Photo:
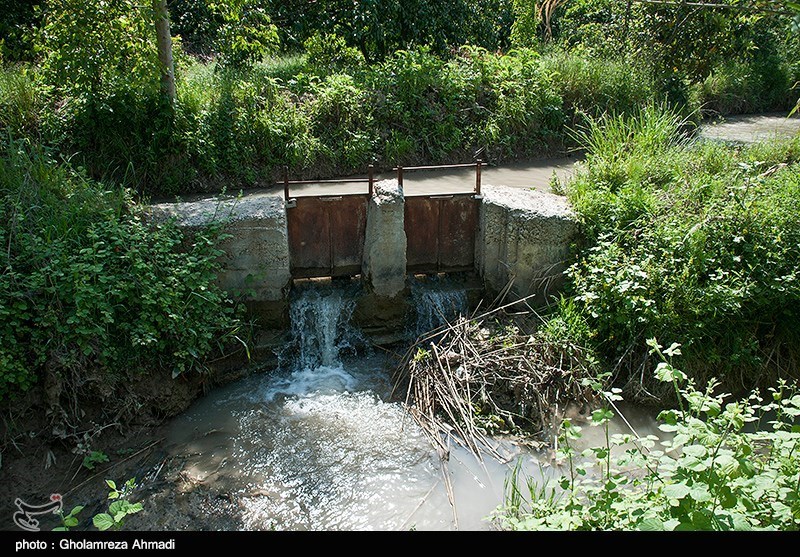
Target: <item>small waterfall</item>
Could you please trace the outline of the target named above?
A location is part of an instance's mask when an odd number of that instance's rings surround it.
[[[348,353],[354,355],[357,347],[364,343],[360,332],[350,325],[350,319],[355,308],[356,299],[354,289],[347,286],[321,285],[309,285],[297,289],[290,303],[291,338],[280,354],[281,366],[285,373],[270,377],[259,392],[253,393],[253,397],[269,402],[280,395],[305,397],[317,392],[348,392],[355,389],[359,381],[342,363],[342,356]]]
[[[415,280],[411,286],[412,298],[416,313],[416,320],[412,327],[415,336],[421,335],[455,319],[460,315],[466,315],[469,309],[466,291],[462,288],[448,280],[436,278],[421,280]]]
[[[322,366],[329,367],[341,366],[340,351],[351,346],[351,341],[355,333],[349,323],[356,301],[343,290],[330,288],[322,289],[310,289],[303,290],[298,298],[292,301],[290,312],[292,338],[296,344],[295,368],[304,369],[314,369]]]

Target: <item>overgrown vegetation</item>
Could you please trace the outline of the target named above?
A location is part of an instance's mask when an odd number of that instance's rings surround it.
[[[556,487],[527,477],[517,467],[506,483],[505,503],[493,515],[502,527],[517,530],[775,530],[796,531],[800,525],[800,463],[798,459],[800,400],[796,388],[782,381],[770,389],[765,401],[757,392],[740,401],[729,402],[729,395],[719,393],[715,381],[702,390],[672,363],[681,352],[677,343],[664,350],[653,339],[650,344],[661,361],[656,371],[656,378],[680,394],[677,407],[660,412],[661,429],[669,438],[661,442],[655,435],[639,438],[632,434],[609,434],[609,422],[614,414],[608,406],[621,397],[606,392],[608,403],[591,414],[591,426],[605,429],[605,443],[579,452],[575,443],[581,436],[581,427],[566,419],[559,430],[558,458],[565,470]]]
[[[24,141],[7,142],[0,154],[0,297],[0,397],[16,396],[47,377],[49,403],[74,421],[81,416],[76,402],[104,392],[102,400],[142,372],[179,374],[204,370],[204,359],[238,331],[239,322],[225,295],[214,284],[218,267],[215,230],[202,231],[189,240],[173,223],[148,223],[124,190],[110,190],[68,166],[54,162],[48,153]]]
[[[661,397],[663,393],[647,379],[654,364],[644,343],[647,338],[676,338],[684,345],[684,369],[699,382],[718,376],[730,390],[747,391],[757,385],[772,385],[776,377],[797,376],[800,355],[797,351],[800,328],[800,224],[797,218],[800,205],[800,139],[742,149],[709,143],[692,145],[681,134],[682,120],[671,111],[649,106],[631,117],[606,115],[592,121],[579,135],[588,150],[586,166],[568,186],[568,193],[582,224],[584,239],[575,264],[568,270],[570,299],[565,299],[549,327],[582,345],[593,347],[606,366],[616,372],[615,379],[628,383],[636,395]]]
[[[152,5],[128,1],[98,4],[87,0],[50,0],[33,9],[8,9],[6,25],[15,28],[5,52],[7,62],[25,61],[25,67],[6,66],[0,85],[0,128],[22,138],[35,128],[37,140],[87,169],[90,177],[128,185],[143,193],[175,194],[273,183],[284,164],[303,178],[362,172],[369,162],[386,169],[398,164],[465,161],[481,148],[492,162],[537,155],[573,147],[567,128],[581,123],[585,113],[630,112],[648,100],[666,100],[687,114],[702,106],[708,113],[790,109],[799,96],[790,87],[800,79],[799,48],[789,7],[777,14],[755,4],[753,10],[654,5],[619,0],[523,1],[501,0],[449,0],[432,5],[416,0],[385,0],[353,3],[317,2],[295,6],[269,0],[177,0],[170,2],[177,73],[178,103],[166,103],[159,93],[160,65],[156,54]]]

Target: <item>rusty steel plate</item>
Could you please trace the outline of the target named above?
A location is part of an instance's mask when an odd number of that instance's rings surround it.
[[[366,224],[367,195],[359,196],[323,197],[299,197],[295,199],[295,206],[287,209],[287,223],[289,239],[291,275],[295,278],[301,278],[354,275],[361,272],[361,259],[363,252]]]
[[[417,196],[405,198],[405,220],[404,225],[407,241],[406,259],[408,271],[436,272],[438,264],[439,211],[440,207],[439,201],[426,196]]]
[[[407,269],[412,272],[435,272],[468,270],[474,268],[474,251],[478,214],[478,201],[471,194],[467,195],[423,196],[406,197],[405,202],[405,230],[407,238]]]
[[[327,204],[330,225],[332,262],[331,267],[331,276],[352,276],[360,273],[365,240],[368,196],[345,196],[339,199],[323,200],[323,203]]]
[[[438,271],[453,271],[470,269],[474,267],[474,252],[476,232],[478,220],[478,201],[471,196],[454,196],[449,199],[440,199],[440,219],[438,248],[439,248]]]

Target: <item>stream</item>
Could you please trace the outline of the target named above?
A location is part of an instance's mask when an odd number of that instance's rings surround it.
[[[502,461],[486,456],[482,461],[453,443],[445,471],[434,449],[400,402],[390,402],[392,364],[380,353],[357,354],[355,348],[364,341],[348,323],[354,299],[344,290],[308,288],[295,295],[291,305],[292,335],[286,347],[287,361],[276,373],[255,375],[210,393],[170,423],[167,441],[166,472],[154,466],[143,478],[143,486],[161,474],[162,489],[144,495],[145,510],[136,526],[143,529],[354,530],[486,530],[494,527],[487,518],[503,499],[504,481],[519,458],[527,475],[539,479],[560,477],[564,470],[552,461],[552,452],[535,450],[511,437],[492,437]],[[463,294],[435,286],[417,288],[418,305],[425,308],[417,317],[417,327],[431,327],[437,314],[446,316],[465,307]],[[625,414],[641,436],[657,432],[654,421],[645,411],[632,409]],[[602,432],[586,427],[583,445],[601,442]],[[626,425],[614,421],[612,432],[628,432]],[[453,505],[445,487],[444,474],[449,474]]]

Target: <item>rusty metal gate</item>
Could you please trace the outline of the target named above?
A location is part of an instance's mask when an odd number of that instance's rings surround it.
[[[407,240],[407,269],[412,272],[439,272],[472,270],[474,266],[474,251],[476,230],[478,218],[478,201],[470,194],[453,195],[415,196],[405,198],[405,228]]]
[[[366,229],[367,206],[373,190],[372,167],[368,180],[344,180],[290,181],[284,177],[284,195],[286,203],[291,275],[296,278],[351,276],[361,273]],[[289,184],[313,184],[369,181],[368,193],[299,197],[289,198]]]
[[[476,168],[475,192],[455,194],[406,196],[404,226],[407,239],[407,269],[411,272],[453,272],[474,270],[474,253],[478,222],[482,160],[472,164],[397,168],[398,180],[402,185],[404,171],[472,167]]]
[[[364,244],[368,195],[350,195],[348,196],[314,197],[298,197],[287,211],[287,220],[290,254],[290,270],[293,278],[352,276],[360,273]]]

